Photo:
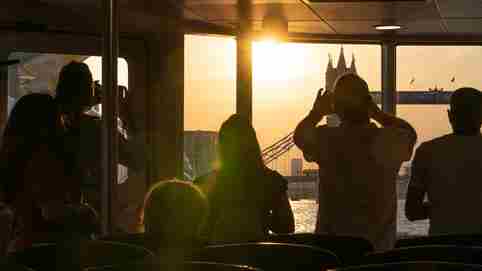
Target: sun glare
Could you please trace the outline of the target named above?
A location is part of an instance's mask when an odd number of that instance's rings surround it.
[[[275,81],[280,82],[297,75],[297,71],[292,70],[292,64],[303,60],[301,56],[303,52],[293,44],[284,43],[278,42],[274,39],[268,39],[263,41],[253,43],[253,70],[256,80],[267,81],[271,82]]]

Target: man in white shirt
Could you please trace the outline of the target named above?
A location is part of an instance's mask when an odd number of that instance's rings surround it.
[[[297,126],[294,137],[296,145],[302,150],[307,160],[316,162],[319,166],[319,200],[320,204],[316,231],[322,233],[365,237],[379,250],[393,248],[396,238],[396,220],[397,204],[396,181],[401,163],[410,159],[416,138],[416,132],[407,122],[381,111],[372,100],[366,82],[355,74],[346,74],[336,81],[333,95],[326,91],[323,95],[319,94],[309,115]],[[336,113],[342,121],[340,127],[316,126],[321,119],[332,113]],[[369,120],[374,119],[382,128]]]
[[[482,216],[472,212],[474,208],[482,207],[482,137],[480,131],[482,120],[482,92],[472,88],[462,88],[455,91],[451,98],[448,116],[453,130],[452,134],[445,135],[422,144],[417,150],[412,165],[412,174],[408,188],[405,210],[407,218],[411,221],[430,218],[429,235],[446,234],[459,234],[482,233]],[[424,201],[426,195],[428,200]]]

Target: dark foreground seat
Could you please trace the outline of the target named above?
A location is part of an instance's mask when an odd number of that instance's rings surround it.
[[[438,262],[422,261],[420,262],[405,262],[399,263],[377,264],[357,266],[348,267],[335,270],[339,271],[466,271],[464,270],[475,271],[482,270],[482,266],[477,265],[442,262]]]
[[[272,242],[287,243],[307,245],[328,250],[336,254],[343,265],[359,261],[361,257],[370,252],[374,251],[373,245],[366,239],[359,237],[315,234],[309,233],[295,233],[297,234],[292,234],[270,235],[268,240]]]
[[[81,270],[88,267],[98,266],[115,265],[148,260],[154,257],[153,253],[144,248],[121,243],[102,241],[85,240],[78,242],[67,242],[60,244],[39,244],[25,250],[12,253],[8,256],[9,262],[24,265],[37,271],[67,270],[72,271]]]
[[[435,245],[446,245],[469,246],[477,246],[482,247],[482,234],[461,234],[455,235],[438,235],[418,237],[397,240],[395,247],[397,248],[414,246]]]
[[[482,247],[472,247],[450,246],[433,245],[431,246],[421,246],[400,248],[382,252],[368,253],[363,259],[362,264],[378,264],[399,262],[418,261],[437,261],[472,264],[482,264]]]
[[[293,270],[300,270],[307,271],[314,270],[318,271],[329,268],[333,268],[339,265],[339,261],[336,255],[329,251],[316,248],[315,247],[295,244],[289,244],[260,242],[261,243],[246,243],[234,244],[216,245],[208,246],[200,250],[198,254],[193,256],[193,260],[200,261],[206,261],[233,264],[247,265],[262,269],[266,271]]]
[[[0,260],[0,270],[11,271],[35,271],[25,266],[13,263],[1,262]]]
[[[148,240],[151,238],[147,237],[144,233],[135,233],[131,234],[120,234],[103,237],[102,240],[107,241],[120,242],[142,247],[149,249],[151,249]]]
[[[199,262],[193,261],[191,262],[187,262],[181,265],[174,268],[177,271],[262,271],[261,269],[240,265],[227,264],[210,262]],[[147,264],[143,263],[138,263],[136,264],[129,264],[125,265],[109,266],[95,267],[84,269],[84,271],[171,271],[169,270],[163,270],[162,268]]]

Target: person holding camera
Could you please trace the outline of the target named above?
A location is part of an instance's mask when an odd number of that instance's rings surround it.
[[[101,174],[100,162],[101,158],[101,118],[90,110],[94,105],[100,104],[101,100],[101,86],[94,82],[89,68],[85,63],[73,61],[63,67],[60,73],[56,93],[55,99],[65,131],[64,136],[64,149],[67,155],[71,170],[70,174],[77,180],[77,201],[81,201],[82,193],[84,197],[89,194],[94,194],[89,201],[97,210],[99,206],[99,197],[94,195],[97,194],[100,182]],[[137,159],[135,159],[133,149],[124,132],[119,131],[119,157],[120,163],[130,168],[137,167]],[[120,110],[120,118],[123,123],[127,123],[128,117],[125,110],[127,98],[126,95],[119,95],[126,100],[119,104],[124,105]]]
[[[401,119],[381,111],[371,99],[367,83],[356,74],[345,74],[336,80],[333,94],[326,90],[321,96],[321,89],[309,115],[298,124],[294,136],[295,144],[302,150],[306,160],[316,162],[319,167],[319,207],[316,232],[329,234],[359,236],[371,241],[376,250],[380,250],[393,248],[396,238],[397,204],[396,181],[401,163],[410,159],[417,136],[415,131],[409,123]],[[341,120],[340,127],[316,126],[324,117],[335,112]],[[382,128],[369,120],[374,119]]]

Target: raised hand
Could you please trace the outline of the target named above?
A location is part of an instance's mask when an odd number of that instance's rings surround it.
[[[333,113],[333,104],[332,95],[329,91],[325,90],[323,93],[323,89],[320,89],[317,94],[317,96],[313,106],[312,112],[318,116],[324,116]]]

